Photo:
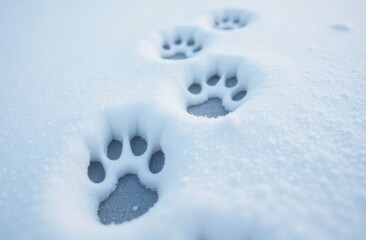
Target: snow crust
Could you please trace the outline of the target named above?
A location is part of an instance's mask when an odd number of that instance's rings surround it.
[[[267,0],[247,1],[126,1],[44,1],[1,1],[0,6],[0,234],[2,239],[195,239],[217,240],[230,239],[364,239],[366,218],[366,30],[365,2],[361,0],[314,1]],[[115,190],[118,180],[127,174],[136,174],[143,185],[157,192],[158,200],[147,212],[136,219],[119,224],[103,225],[98,218],[98,206]],[[102,158],[106,179],[97,185],[88,178],[89,161],[106,154],[111,139],[123,140],[123,148],[136,135],[146,138],[148,154],[135,158],[131,150],[121,152],[123,161]],[[239,102],[229,101],[234,93],[222,83],[215,89],[203,84],[215,72],[237,74],[238,85],[248,92]],[[228,115],[215,118],[198,117],[187,112],[187,106],[200,104],[213,97],[221,98]],[[228,30],[214,24],[226,12],[240,15],[248,24]],[[149,171],[149,156],[161,148],[165,156],[164,167],[157,175]],[[166,41],[173,45],[176,35],[181,35],[183,44],[166,52],[163,47]],[[193,95],[188,89],[193,83],[202,84],[201,94]],[[188,47],[190,35],[201,48],[197,51]],[[140,206],[130,205],[131,211],[141,211]],[[178,60],[171,58],[177,53],[181,53]]]

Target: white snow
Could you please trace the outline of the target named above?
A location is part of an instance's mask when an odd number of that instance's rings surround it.
[[[81,1],[1,1],[0,6],[0,234],[2,239],[202,239],[210,240],[235,239],[345,239],[362,240],[366,234],[366,14],[366,2],[362,0],[310,0],[306,1],[280,0],[156,1],[79,0]],[[102,225],[98,218],[98,205],[115,189],[118,179],[128,173],[137,174],[144,185],[157,191],[160,199],[147,213],[131,221],[120,224]],[[134,158],[129,150],[122,149],[122,160],[111,161],[106,158],[101,159],[106,173],[104,182],[97,184],[89,180],[87,171],[91,159],[104,155],[112,137],[127,141],[137,134],[147,140],[147,154],[162,149],[165,156],[164,168],[157,174],[149,173],[148,154]],[[237,73],[238,85],[248,91],[242,102],[230,102],[233,93],[220,82],[217,88],[202,87],[202,95],[192,96],[187,89],[194,83],[202,84],[216,70],[230,74]],[[201,103],[211,97],[220,97],[229,114],[216,118],[198,117],[187,113],[187,107]],[[224,12],[244,14],[239,21],[248,21],[246,26],[229,30],[220,29],[215,22]],[[173,44],[177,34],[188,44],[190,35],[200,47],[199,51],[180,45],[166,52],[163,47],[164,41]],[[188,59],[169,59],[177,52]]]

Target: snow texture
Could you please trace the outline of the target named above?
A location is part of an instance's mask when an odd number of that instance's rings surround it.
[[[365,0],[326,0],[320,1],[266,0],[168,1],[164,0],[122,1],[67,0],[63,1],[20,1],[0,2],[0,233],[1,239],[79,239],[240,240],[244,239],[299,240],[363,240],[366,234],[366,30]]]
[[[104,224],[108,224],[112,223],[119,224],[124,222],[129,221],[142,215],[148,211],[157,201],[158,197],[156,192],[146,188],[142,185],[136,175],[128,174],[119,179],[116,189],[110,195],[107,199],[106,199],[99,205],[98,214],[100,221]]]

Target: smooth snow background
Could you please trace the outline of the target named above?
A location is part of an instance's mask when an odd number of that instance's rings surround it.
[[[362,239],[366,233],[366,115],[366,33],[365,2],[360,0],[345,1],[260,1],[253,1],[53,1],[1,1],[0,6],[0,167],[0,236],[7,239],[208,239]],[[99,191],[88,179],[89,150],[99,151],[109,138],[108,121],[122,119],[126,114],[129,122],[140,121],[151,130],[157,125],[157,134],[161,134],[161,144],[166,155],[166,164],[158,183],[160,198],[156,206],[144,216],[127,224],[105,227],[98,222],[96,213],[99,200],[113,188],[112,184]],[[214,120],[194,117],[186,113],[186,82],[190,64],[202,63],[217,55],[233,55],[245,58],[257,67],[263,83],[261,91],[227,117]],[[184,61],[171,61],[160,59],[155,48],[157,36],[165,29],[184,25],[199,27],[209,35],[210,41],[197,57]],[[229,32],[214,30],[208,25],[213,12],[228,7],[247,9],[258,17],[245,28]],[[145,116],[153,115],[151,122]]]

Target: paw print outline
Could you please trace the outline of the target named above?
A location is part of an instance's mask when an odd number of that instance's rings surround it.
[[[135,219],[143,215],[158,202],[158,183],[165,165],[165,154],[160,144],[160,137],[155,133],[152,135],[147,134],[147,130],[140,129],[133,124],[126,128],[128,130],[123,133],[117,134],[112,134],[102,149],[96,153],[92,154],[88,168],[87,174],[94,187],[102,189],[108,186],[116,186],[106,199],[100,202],[98,209],[98,214],[100,222],[104,224],[109,224],[113,223],[118,224]]]
[[[200,66],[196,66],[199,64],[192,64],[191,71],[191,75],[186,84],[187,109],[186,109],[189,114],[201,117],[214,118],[225,116],[231,112],[235,111],[239,107],[246,101],[249,94],[248,93],[253,91],[256,87],[254,66],[242,58],[234,56],[209,56],[205,63]]]
[[[161,50],[161,58],[169,60],[181,60],[190,58],[195,56],[203,50],[206,46],[207,34],[197,27],[185,26],[183,27],[177,27],[167,30],[162,33]]]
[[[246,26],[254,19],[254,15],[251,13],[245,10],[237,9],[223,9],[225,10],[218,11],[214,13],[213,22],[213,27],[217,29],[224,30],[232,30],[242,28]]]

